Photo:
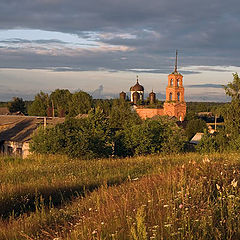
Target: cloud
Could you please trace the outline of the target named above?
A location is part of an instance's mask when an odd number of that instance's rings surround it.
[[[81,61],[72,68],[87,69],[97,69],[103,67],[112,71],[140,68],[147,69],[167,69],[159,73],[169,72],[174,60],[171,58],[174,54],[175,49],[178,48],[180,53],[180,65],[184,67],[196,65],[217,66],[228,65],[239,66],[238,41],[240,34],[240,17],[237,10],[240,3],[236,0],[231,0],[227,2],[216,0],[209,1],[205,0],[199,2],[188,0],[179,1],[167,0],[149,0],[147,5],[144,0],[134,0],[130,1],[124,0],[78,1],[72,0],[66,1],[62,0],[48,1],[37,0],[33,1],[27,0],[18,1],[12,0],[10,5],[6,0],[0,1],[0,29],[41,29],[45,31],[73,34],[87,41],[71,44],[61,39],[41,39],[33,40],[16,38],[1,40],[0,44],[12,44],[4,50],[4,56],[8,57],[8,51],[13,61],[6,67],[16,67],[20,65],[28,69],[29,55],[36,54],[36,60],[30,63],[37,68],[46,65],[50,67],[68,67],[68,63],[73,61],[80,56],[87,59],[88,64],[81,65]],[[88,52],[81,53],[85,46],[96,52],[89,57],[87,56]],[[64,56],[58,61],[52,61],[52,56]],[[196,73],[205,69],[182,72],[186,74]],[[43,56],[45,62],[38,62],[42,59],[38,55]],[[14,62],[15,58],[21,61],[21,64]],[[112,64],[106,57],[111,55]],[[92,56],[98,60],[89,61]],[[98,66],[94,66],[96,62],[102,62]],[[119,52],[124,52],[124,56],[120,56]],[[57,64],[60,60],[62,64]]]
[[[98,88],[91,93],[89,94],[91,94],[93,98],[98,99],[102,98],[103,96],[103,92],[104,88],[103,85],[100,85]]]
[[[239,45],[240,31],[240,17],[239,12],[240,2],[236,0],[225,1],[221,0],[204,0],[200,1],[184,0],[180,1],[170,0],[130,0],[91,0],[85,1],[67,0],[10,0],[0,0],[0,29],[5,30],[0,32],[0,68],[45,69],[54,72],[66,72],[106,70],[110,72],[122,71],[136,73],[167,74],[173,71],[175,50],[179,48],[179,71],[185,75],[196,74],[200,75],[204,72],[213,73],[230,73],[235,68],[228,68],[223,66],[233,66],[240,67]],[[8,37],[7,32],[12,29],[16,32]],[[19,33],[26,31],[25,37]],[[49,37],[44,39],[42,34]]]
[[[184,87],[189,88],[218,88],[223,89],[223,85],[217,84],[197,84],[193,85],[187,85]]]
[[[67,44],[67,42],[62,41],[58,39],[51,39],[47,40],[43,39],[35,40],[30,40],[18,38],[9,38],[11,39],[1,40],[0,39],[0,43],[9,44],[23,44],[27,43],[27,44],[31,43],[40,44]]]

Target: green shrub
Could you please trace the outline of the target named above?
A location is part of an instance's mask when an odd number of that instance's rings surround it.
[[[217,145],[215,139],[215,137],[214,136],[210,134],[205,131],[205,132],[202,138],[196,148],[197,151],[201,153],[213,153],[217,151]]]
[[[32,142],[30,146],[32,151],[43,154],[65,154],[71,157],[79,157],[81,156],[86,158],[101,157],[108,157],[111,153],[110,137],[110,133],[108,121],[101,110],[98,108],[95,110],[90,110],[88,118],[82,119],[70,119],[66,120],[64,124],[60,124],[53,128],[39,129],[37,133],[33,137]]]
[[[205,128],[206,130],[207,128],[207,126],[205,121],[201,119],[193,119],[189,121],[186,127],[186,133],[187,137],[189,140],[198,132],[203,132]]]
[[[139,125],[133,125],[125,128],[121,135],[122,144],[125,148],[125,152],[128,152],[128,154],[133,155],[150,154],[162,152],[170,153],[173,152],[179,152],[183,150],[185,138],[183,132],[173,121],[169,121],[166,117],[160,117],[155,120],[148,119]]]

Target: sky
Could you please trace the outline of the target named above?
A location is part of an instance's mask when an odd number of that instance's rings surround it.
[[[186,101],[214,101],[218,102],[227,101],[222,85],[232,81],[232,74],[240,71],[240,17],[239,12],[240,2],[236,0],[204,0],[200,1],[190,0],[88,0],[0,0],[0,101],[7,101],[16,96],[21,97],[26,100],[32,99],[39,91],[50,92],[58,88],[68,89],[72,92],[82,90],[91,94],[96,98],[111,98],[118,97],[120,91],[129,92],[129,88],[135,84],[137,75],[147,94],[153,90],[157,93],[158,99],[164,100],[167,81],[167,76],[174,70],[175,52],[178,48],[178,69],[184,77],[185,95]]]

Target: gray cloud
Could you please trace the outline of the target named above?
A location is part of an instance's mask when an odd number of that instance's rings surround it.
[[[68,43],[57,39],[49,39],[45,40],[45,39],[34,40],[30,40],[18,38],[9,38],[11,39],[1,40],[0,43],[9,44],[22,44],[27,43],[44,44],[65,44]]]
[[[161,49],[172,48],[196,48],[200,47],[211,48],[222,46],[232,48],[238,44],[236,36],[240,30],[238,8],[240,3],[236,0],[223,1],[215,0],[210,1],[204,0],[198,2],[190,0],[175,1],[164,0],[160,1],[156,0],[148,0],[147,5],[145,0],[117,0],[113,1],[109,0],[94,1],[96,0],[80,1],[70,0],[66,1],[62,0],[51,1],[47,0],[21,0],[23,1],[13,0],[10,3],[6,0],[2,0],[0,4],[0,28],[4,29],[15,28],[29,28],[74,33],[78,33],[82,36],[82,31],[115,32],[123,31],[132,32],[138,32],[138,38],[148,40],[139,30],[146,29],[160,33],[160,38],[157,42]],[[83,33],[86,37],[88,33]],[[118,39],[113,39],[116,43]],[[134,43],[134,40],[129,42]]]
[[[24,0],[20,1],[14,0],[10,1],[2,0],[0,4],[0,29],[27,28],[64,32],[76,34],[87,39],[92,37],[90,31],[95,31],[100,34],[99,41],[105,43],[115,45],[123,45],[136,48],[134,52],[125,53],[126,61],[120,61],[120,53],[109,54],[111,62],[105,58],[106,54],[100,52],[89,56],[82,56],[84,64],[80,61],[74,68],[85,69],[95,69],[103,67],[108,69],[117,70],[140,67],[145,68],[171,67],[172,63],[169,59],[176,48],[180,49],[182,66],[195,65],[239,65],[239,53],[238,55],[240,31],[238,8],[240,4],[237,0],[224,1],[214,0],[210,1],[206,0],[200,2],[189,0],[177,1],[161,0],[163,1],[149,0],[147,4],[145,0],[119,0],[113,1],[109,0],[93,1],[57,0],[53,1],[45,0]],[[15,59],[23,58],[22,63],[14,63],[14,55],[10,53],[12,62],[8,66],[16,67],[20,66],[27,68],[29,60],[31,67],[42,68],[45,64],[49,67],[68,67],[68,62],[73,62],[78,58],[66,56],[56,61],[52,61],[53,56],[34,56],[37,60],[31,61],[33,56],[29,54],[15,53]],[[63,41],[51,39],[53,40],[42,40],[30,41],[38,44],[55,43],[63,44]],[[12,39],[12,43],[24,43],[29,41],[22,39]],[[133,38],[124,38],[120,35],[127,33],[136,37]],[[109,32],[113,35],[110,39],[103,36]]]
[[[217,84],[197,84],[193,85],[187,85],[184,87],[189,88],[218,88],[223,89],[223,85]]]
[[[225,69],[215,69],[214,66],[240,66],[239,46],[240,30],[240,17],[239,12],[240,2],[236,0],[225,1],[221,0],[204,0],[200,1],[186,0],[177,1],[173,0],[130,0],[98,0],[79,1],[73,0],[10,0],[0,0],[0,29],[37,29],[74,34],[89,41],[80,45],[97,46],[92,39],[100,44],[129,47],[128,51],[120,50],[94,51],[76,46],[76,49],[70,48],[67,43],[58,39],[40,40],[32,40],[18,38],[12,39],[5,39],[0,42],[0,68],[48,69],[50,71],[61,72],[72,71],[107,70],[112,72],[123,71],[131,71],[137,73],[168,73],[173,71],[175,49],[179,49],[179,67],[198,66],[209,66],[181,72],[185,75],[199,73],[203,71],[229,72]],[[218,85],[190,85],[189,88],[218,88]],[[61,46],[60,50],[53,51],[45,46],[55,44]],[[17,45],[30,44],[31,48],[21,48]]]

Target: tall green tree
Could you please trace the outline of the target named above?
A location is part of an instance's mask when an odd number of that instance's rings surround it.
[[[49,98],[48,94],[41,91],[35,97],[34,101],[32,103],[29,107],[28,110],[28,114],[32,116],[47,116],[47,110],[50,104],[49,99]]]
[[[224,122],[225,126],[226,134],[230,134],[233,137],[238,136],[240,133],[240,79],[237,73],[236,73],[234,74],[233,75],[233,82],[228,83],[224,88],[227,95],[231,97],[231,102],[230,104],[226,104],[224,108],[222,110],[222,114],[224,118]]]
[[[238,73],[234,73],[233,76],[233,81],[229,83],[225,86],[224,85],[225,93],[232,98],[232,101],[240,100],[240,79],[238,75]]]
[[[12,113],[20,111],[21,112],[25,114],[26,112],[26,107],[25,103],[22,98],[14,97],[11,102],[9,102],[7,106],[8,106],[9,111]]]
[[[57,116],[62,117],[63,117],[69,113],[69,106],[71,103],[71,99],[72,95],[68,89],[57,89],[51,93],[50,98],[50,103],[52,106],[50,107],[54,107],[54,111]]]
[[[79,114],[85,114],[89,112],[92,107],[92,97],[87,93],[83,91],[81,91],[74,93],[72,96],[69,108],[69,115],[72,116],[76,116]]]
[[[135,124],[139,124],[142,122],[138,114],[132,108],[129,103],[120,99],[116,99],[113,103],[113,105],[110,114],[110,124],[111,128],[115,128],[122,129],[127,125],[128,126]]]

